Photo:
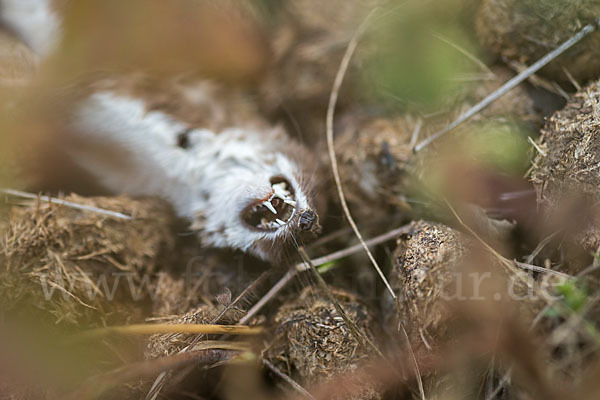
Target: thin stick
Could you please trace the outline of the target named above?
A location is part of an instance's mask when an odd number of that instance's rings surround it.
[[[13,196],[31,199],[38,199],[54,204],[63,205],[72,208],[102,214],[121,219],[132,220],[132,217],[118,212],[103,209],[96,207],[84,205],[61,199],[58,198],[41,195],[5,188],[0,188],[0,192]]]
[[[239,320],[238,324],[243,325],[247,323],[251,319],[280,291],[286,286],[288,282],[292,280],[296,275],[298,271],[292,268],[266,293],[246,314],[246,315]]]
[[[313,260],[314,266],[319,266],[329,262],[335,261],[358,252],[363,249],[363,244],[359,243],[350,247],[332,253],[328,255],[317,258]],[[383,243],[395,238],[404,233],[408,233],[410,231],[411,225],[408,224],[390,231],[370,239],[363,243],[370,247]],[[304,270],[305,265],[304,263],[300,263],[295,267],[300,270]]]
[[[424,140],[415,147],[416,152],[420,151],[437,139],[460,125],[464,122],[472,117],[521,83],[567,50],[585,37],[597,29],[599,21],[594,22],[596,23],[585,25],[579,32],[543,57],[532,65],[508,81],[506,83],[463,114],[445,128],[433,134]]]
[[[342,186],[338,168],[334,146],[333,133],[333,119],[336,105],[340,89],[351,59],[358,44],[359,39],[365,30],[371,17],[377,9],[376,7],[369,13],[356,32],[349,43],[335,78],[329,100],[326,119],[326,131],[328,152],[338,194],[344,213],[355,234],[361,243],[367,255],[392,297],[396,300],[396,296],[390,285],[363,239],[361,234],[355,222],[352,217],[348,206],[346,200]]]
[[[238,323],[245,324],[252,318],[292,280],[299,273],[307,270],[306,263],[299,263],[291,268],[247,313]],[[317,267],[326,263],[340,259],[363,250],[363,244],[358,244],[348,248],[314,259],[313,264]],[[406,225],[399,228],[395,229],[366,241],[367,246],[371,247],[383,243],[392,239],[403,233],[407,233],[410,229],[410,225]]]
[[[416,124],[412,134],[411,139],[409,145],[410,149],[412,150],[416,144],[421,130],[423,121],[421,117],[419,117]]]
[[[251,292],[259,285],[263,283],[271,273],[271,270],[267,270],[262,273],[259,277],[240,293],[235,300],[224,309],[211,323],[218,323],[225,314],[231,309],[237,306],[237,304]],[[194,344],[202,337],[200,335],[191,343]],[[238,322],[239,325],[244,325]]]
[[[547,155],[539,146],[531,137],[532,136],[528,136],[528,142],[535,148],[538,153],[544,157],[548,156]]]
[[[574,277],[564,273],[539,266],[526,263],[519,262],[515,260],[513,260],[516,266],[524,270],[541,273],[559,276],[563,278],[570,279]]]
[[[301,394],[305,397],[311,399],[315,399],[310,393],[299,384],[290,377],[281,371],[269,361],[263,358],[263,364],[270,370],[286,382],[295,390]]]
[[[565,74],[571,83],[575,88],[577,91],[581,91],[582,89],[581,85],[577,82],[569,71],[568,69],[563,66],[562,69]]]

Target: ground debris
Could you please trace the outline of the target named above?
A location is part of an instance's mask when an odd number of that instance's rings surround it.
[[[398,310],[391,298],[386,299],[386,326],[392,332],[397,331],[398,322],[402,322],[411,336],[418,337],[423,334],[429,337],[440,337],[446,334],[445,329],[449,324],[447,318],[450,314],[446,305],[442,298],[451,296],[451,284],[455,278],[454,273],[459,270],[460,263],[466,252],[464,244],[465,237],[461,233],[441,224],[419,221],[412,224],[411,233],[398,239],[398,246],[394,254],[394,262],[390,277],[390,282],[399,298],[401,314],[399,319]]]
[[[147,350],[145,354],[146,358],[157,358],[177,353],[189,345],[197,335],[187,334],[154,334],[148,340]],[[166,322],[181,324],[210,324],[218,313],[216,309],[210,305],[203,305],[180,316],[174,317]]]
[[[99,324],[135,319],[136,303],[139,307],[148,299],[149,275],[169,262],[169,255],[174,246],[173,219],[170,208],[163,201],[152,199],[135,200],[125,197],[106,197],[86,198],[71,194],[65,200],[120,212],[135,217],[131,220],[118,219],[105,215],[37,201],[29,202],[24,206],[13,206],[8,219],[8,224],[0,243],[1,286],[0,295],[3,310],[7,312],[32,311],[41,312],[45,319],[76,325]],[[129,282],[138,289],[131,293]],[[46,301],[45,294],[50,292],[50,301]],[[131,307],[124,305],[123,301],[129,302]],[[139,294],[137,301],[131,297]]]
[[[598,169],[600,162],[600,82],[594,82],[576,94],[570,102],[561,110],[557,112],[547,121],[538,144],[540,149],[534,161],[531,177],[536,189],[539,204],[545,212],[550,225],[556,228],[565,229],[571,232],[570,240],[580,244],[586,251],[596,251],[600,245],[600,216],[597,204],[600,197],[600,175]]]
[[[375,220],[392,215],[395,211],[409,208],[404,198],[408,184],[407,183],[414,159],[410,144],[411,136],[418,123],[416,119],[409,116],[401,116],[390,118],[362,116],[357,113],[349,112],[339,117],[336,126],[336,151],[342,183],[347,200],[355,218],[362,222]],[[335,186],[331,185],[331,198],[337,197]]]
[[[600,15],[600,3],[596,0],[482,0],[476,22],[476,26],[480,41],[488,50],[505,59],[531,64],[578,32],[584,25],[595,22]],[[600,33],[596,32],[562,56],[540,71],[553,79],[569,81],[563,67],[580,83],[597,77],[600,66],[600,58],[597,49],[600,44]]]
[[[311,287],[307,287],[297,299],[283,305],[278,311],[274,321],[277,326],[275,339],[272,346],[268,348],[264,356],[283,372],[298,378],[302,384],[309,386],[332,379],[337,375],[355,370],[372,355],[369,349],[361,346],[352,335],[342,319],[324,294]],[[372,341],[376,340],[375,314],[355,296],[346,291],[335,289],[332,291],[351,320],[355,322],[362,334],[367,336]],[[366,382],[356,382],[362,387],[352,399],[376,399],[382,397],[375,384]]]

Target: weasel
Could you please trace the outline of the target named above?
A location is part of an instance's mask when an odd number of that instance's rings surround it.
[[[192,228],[198,230],[203,244],[216,247],[238,249],[272,262],[280,262],[289,246],[312,235],[320,229],[314,203],[314,170],[314,159],[304,147],[290,138],[281,127],[270,125],[259,116],[242,94],[206,80],[181,77],[155,78],[139,73],[108,77],[89,83],[69,111],[67,126],[70,137],[67,152],[82,168],[92,174],[101,184],[112,192],[163,197],[170,202],[178,215],[190,221]],[[48,0],[0,0],[1,20],[43,58],[51,53],[59,40],[60,24],[58,15],[53,12]]]

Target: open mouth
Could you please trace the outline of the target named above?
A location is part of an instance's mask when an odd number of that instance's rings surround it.
[[[262,231],[274,231],[283,226],[287,225],[295,215],[296,205],[293,188],[285,178],[278,176],[270,179],[272,190],[271,194],[266,198],[257,200],[244,209],[242,213],[242,218],[245,224],[252,228]]]

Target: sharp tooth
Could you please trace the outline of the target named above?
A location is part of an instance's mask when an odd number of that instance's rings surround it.
[[[276,222],[281,226],[283,226],[287,223],[279,219],[275,219],[275,223]]]
[[[287,184],[284,182],[280,182],[280,183],[274,184],[273,183],[272,188],[276,190],[286,190]]]
[[[295,201],[288,198],[283,200],[287,204],[293,206],[291,207],[296,207],[296,203],[297,204]]]
[[[267,201],[263,203],[262,202],[263,206],[264,206],[268,209],[274,214],[277,215],[277,211],[276,210],[270,202],[271,201]]]
[[[278,197],[285,200],[285,199],[289,197],[290,194],[291,193],[284,188],[287,186],[284,182],[281,182],[281,183],[273,185],[272,187],[274,191],[274,196]]]

